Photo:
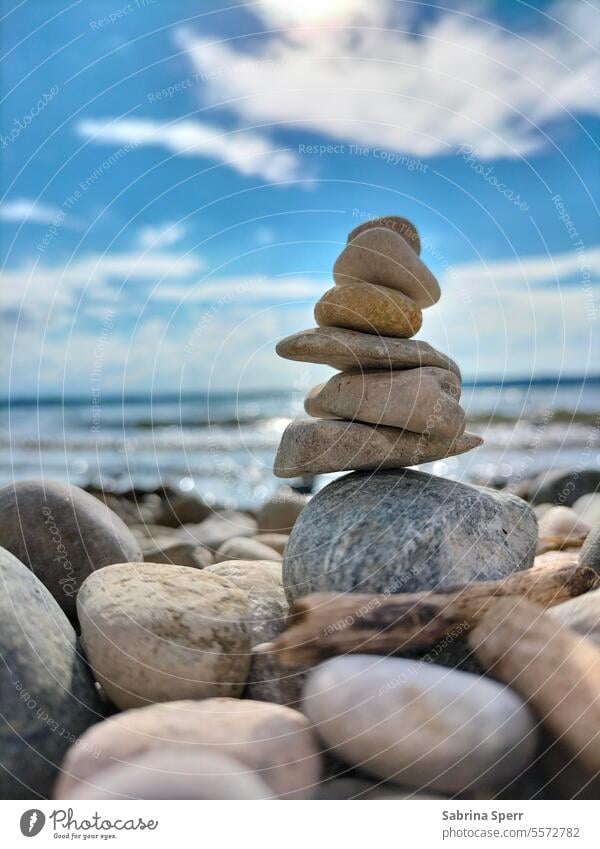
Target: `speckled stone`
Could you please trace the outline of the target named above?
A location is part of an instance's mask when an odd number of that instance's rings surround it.
[[[407,241],[399,234],[390,228],[372,227],[358,233],[344,248],[334,264],[333,274],[336,285],[342,286],[355,283],[357,281],[385,286],[403,293],[421,308],[429,307],[438,301],[441,293],[438,282]]]
[[[68,616],[74,616],[76,596],[82,583],[91,572],[113,563],[143,559],[136,539],[122,520],[99,500],[77,487],[53,481],[20,481],[0,488],[0,544],[28,566],[49,590]]]
[[[325,591],[388,593],[413,592],[425,589],[445,588],[475,580],[496,580],[533,565],[538,524],[532,509],[521,498],[408,469],[374,473],[354,473],[335,480],[315,495],[293,529],[284,557],[283,579],[289,601],[312,592]]]
[[[581,549],[579,560],[582,566],[588,566],[600,573],[600,524],[590,531]]]
[[[397,370],[428,366],[447,369],[460,377],[460,370],[457,364],[449,357],[439,352],[425,341],[374,335],[344,328],[330,327],[317,327],[298,332],[283,339],[277,344],[276,351],[279,356],[286,359],[328,365],[341,370],[362,369]]]
[[[480,445],[482,441],[480,437],[466,432],[454,439],[433,434],[418,434],[402,429],[338,420],[316,419],[294,420],[285,430],[279,446],[274,465],[274,475],[283,478],[291,478],[307,474],[318,474],[341,471],[393,469],[420,464],[466,452]]]
[[[420,309],[412,300],[402,293],[386,287],[360,282],[355,282],[340,286],[336,286],[326,292],[316,304],[314,312],[316,323],[323,327],[343,327],[371,334],[394,336],[404,338],[412,337],[420,330],[422,322],[422,314]]]
[[[308,394],[304,409],[309,415],[327,418],[336,417],[343,419],[406,429],[418,433],[428,432],[438,435],[453,438],[461,435],[465,428],[465,413],[458,403],[461,392],[460,381],[456,375],[446,370],[427,367],[403,371],[372,371],[365,373],[345,373],[337,374]]]
[[[70,747],[55,789],[55,799],[68,799],[81,781],[92,785],[98,772],[116,764],[126,764],[148,751],[168,745],[187,752],[195,748],[205,748],[236,759],[255,772],[271,789],[272,794],[278,798],[297,799],[310,798],[320,779],[320,755],[316,739],[307,719],[299,712],[283,706],[256,701],[225,698],[215,698],[198,701],[178,701],[154,705],[117,714],[96,726],[83,736],[79,745]]]
[[[249,638],[245,621],[248,615],[248,597],[230,581],[207,572],[169,564],[129,563],[113,565],[90,575],[82,587],[77,602],[83,642],[91,665],[108,698],[121,709],[184,698],[207,698],[213,696],[240,696],[249,670]]]
[[[100,702],[71,625],[50,593],[31,571],[8,551],[0,548],[0,798],[8,799],[48,798],[59,766],[69,746],[92,724],[102,718]]]
[[[347,762],[370,774],[419,789],[425,787],[448,793],[467,791],[471,793],[491,787],[499,787],[519,774],[533,758],[536,746],[536,720],[521,699],[509,689],[491,679],[416,661],[364,655],[354,655],[335,659],[320,665],[308,677],[302,708],[327,746]]]
[[[226,578],[247,594],[249,601],[248,628],[252,647],[271,640],[285,628],[289,609],[282,581],[282,563],[263,561],[245,561],[237,560],[210,566],[206,571]],[[301,692],[305,676],[302,671],[282,666],[275,655],[263,654],[252,654],[247,684],[242,697],[291,706],[295,706],[301,699]]]

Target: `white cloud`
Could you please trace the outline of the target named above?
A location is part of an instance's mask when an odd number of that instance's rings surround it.
[[[240,304],[266,300],[277,303],[284,303],[288,301],[317,300],[331,284],[309,278],[301,277],[240,277],[217,278],[192,284],[164,285],[156,288],[152,295],[155,300],[192,303]]]
[[[62,312],[74,307],[84,295],[97,300],[114,300],[118,289],[108,285],[116,281],[125,285],[132,281],[145,281],[156,284],[163,280],[180,280],[198,272],[204,264],[197,256],[165,252],[96,255],[92,254],[74,259],[70,264],[63,266],[37,264],[8,269],[0,273],[0,283],[3,295],[0,307],[2,312],[21,317],[28,320],[45,321],[52,310]]]
[[[141,229],[138,235],[139,244],[143,247],[148,248],[165,248],[181,240],[184,236],[186,231],[184,227],[176,222],[168,222],[157,226],[148,226]]]
[[[193,120],[183,120],[170,123],[164,123],[142,119],[110,119],[106,120],[83,120],[77,123],[77,133],[95,143],[102,144],[120,144],[127,143],[137,146],[151,146],[160,147],[179,155],[191,157],[207,157],[229,166],[245,176],[257,175],[271,182],[293,180],[299,176],[299,161],[296,155],[285,149],[277,149],[267,137],[255,131],[228,131]]]
[[[517,34],[465,11],[439,10],[422,18],[412,33],[406,23],[406,11],[391,0],[379,0],[376,19],[364,27],[364,4],[346,3],[341,27],[309,27],[295,27],[295,16],[288,9],[295,4],[264,1],[254,8],[268,25],[290,26],[288,30],[237,42],[209,42],[186,28],[177,32],[177,45],[187,51],[197,71],[202,75],[207,99],[251,122],[293,123],[335,139],[390,149],[418,156],[445,154],[468,142],[481,158],[510,157],[529,154],[545,146],[543,128],[552,120],[587,114],[600,115],[600,99],[593,81],[598,78],[599,58],[588,41],[598,30],[597,10],[590,4],[565,3],[549,7],[546,15],[538,14],[530,30]],[[564,27],[552,19],[553,12],[561,17]]]
[[[13,222],[21,222],[45,225],[53,224],[60,219],[63,224],[69,224],[69,219],[65,217],[59,208],[32,200],[25,198],[0,203],[0,219],[4,221]]]
[[[470,288],[488,285],[503,287],[512,285],[521,287],[530,284],[547,284],[578,279],[600,280],[600,247],[595,247],[581,253],[571,252],[555,255],[529,256],[498,261],[460,264],[452,267],[449,272],[448,279]]]

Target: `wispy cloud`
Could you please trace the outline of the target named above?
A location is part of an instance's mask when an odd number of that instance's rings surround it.
[[[52,310],[64,313],[75,306],[84,297],[98,301],[114,300],[118,290],[113,283],[126,284],[135,281],[146,281],[151,284],[157,284],[161,281],[181,280],[199,272],[203,266],[203,261],[195,255],[183,255],[161,251],[142,253],[120,253],[101,255],[91,254],[75,259],[67,265],[43,265],[39,264],[8,269],[0,274],[0,283],[3,293],[0,311],[30,321],[45,321]]]
[[[250,121],[292,123],[343,141],[374,145],[422,157],[448,153],[467,143],[474,147],[481,158],[514,157],[540,150],[547,143],[543,133],[550,121],[600,113],[600,98],[594,85],[599,69],[598,55],[589,41],[597,27],[597,11],[592,4],[557,3],[538,15],[532,28],[516,35],[492,19],[487,20],[470,11],[439,10],[412,22],[401,4],[383,0],[377,5],[377,14],[365,21],[364,3],[328,3],[332,27],[320,20],[319,27],[299,26],[282,1],[266,0],[252,8],[269,25],[289,28],[242,43],[210,41],[187,28],[177,31],[177,45],[187,51],[197,71],[202,75],[208,100]]]
[[[500,287],[558,283],[581,280],[600,281],[600,247],[594,247],[580,253],[574,251],[556,255],[527,256],[498,261],[466,263],[453,266],[449,273],[449,280],[457,282],[466,287],[478,286],[490,284]]]
[[[287,302],[309,300],[313,302],[323,294],[330,284],[326,282],[304,277],[270,277],[266,276],[250,277],[235,276],[212,279],[193,284],[162,285],[153,292],[152,298],[156,300],[191,303],[231,303],[236,305],[260,301],[283,304]]]
[[[52,224],[61,217],[61,210],[56,207],[25,198],[0,203],[0,220],[8,222],[20,222],[44,225]],[[63,224],[69,225],[70,220],[62,216],[61,220]]]
[[[157,226],[148,226],[141,229],[138,235],[138,242],[142,247],[151,249],[164,248],[172,245],[181,240],[185,234],[185,228],[176,222],[168,222]]]
[[[266,136],[254,131],[229,131],[197,121],[187,120],[165,123],[143,119],[111,119],[105,120],[81,120],[76,125],[78,134],[96,144],[118,144],[129,143],[136,146],[149,146],[158,147],[186,157],[205,157],[224,164],[247,176],[256,175],[271,182],[283,182],[296,179],[299,175],[299,158],[287,149],[278,149]]]

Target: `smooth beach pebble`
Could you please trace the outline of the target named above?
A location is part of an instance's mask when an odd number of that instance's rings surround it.
[[[446,369],[453,372],[460,378],[460,370],[457,364],[449,357],[439,352],[428,343],[421,340],[405,339],[367,334],[355,330],[333,327],[318,327],[305,330],[284,338],[276,345],[276,351],[279,356],[286,359],[327,365],[342,370],[392,370],[409,369],[428,366]]]
[[[215,513],[198,524],[186,524],[177,529],[176,533],[179,538],[188,542],[194,542],[215,551],[229,539],[237,537],[251,537],[256,533],[257,527],[256,520],[244,513],[231,510],[223,510]]]
[[[209,572],[227,578],[248,595],[249,601],[248,629],[252,647],[270,641],[286,627],[289,609],[282,581],[281,563],[262,561],[243,561],[237,560],[208,567]],[[274,654],[252,654],[247,684],[242,697],[292,706],[300,701],[304,675],[297,670],[283,667]]]
[[[405,338],[415,335],[420,329],[422,322],[422,313],[416,303],[400,292],[386,287],[360,282],[352,282],[328,290],[316,304],[314,312],[315,319],[318,325],[324,327],[334,326],[352,329],[371,334],[395,336]]]
[[[353,374],[346,373],[336,374],[326,383],[317,388],[315,393],[309,393],[305,409],[309,415],[339,418],[406,429],[413,432],[422,433],[426,432],[451,438],[461,435],[465,428],[465,413],[458,403],[460,396],[460,381],[452,372],[434,368],[421,368],[396,372],[385,371]]]
[[[275,532],[289,534],[298,517],[308,502],[307,496],[293,491],[289,486],[283,486],[264,503],[258,514],[258,524],[260,532]]]
[[[357,472],[337,479],[319,491],[301,516],[292,533],[284,556],[283,581],[290,602],[311,592],[335,592],[396,593],[447,588],[477,580],[497,580],[532,565],[537,535],[537,525],[534,513],[527,503],[512,495],[407,469],[373,474]]]
[[[421,249],[420,239],[416,228],[412,222],[406,218],[398,216],[382,216],[364,222],[353,229],[347,236],[347,242],[351,242],[360,234],[368,229],[385,227],[392,230],[397,233],[405,239],[416,253],[419,254]]]
[[[449,793],[501,786],[519,774],[533,758],[536,745],[535,720],[522,700],[510,690],[490,679],[411,660],[357,655],[327,661],[309,675],[304,694],[303,709],[326,745],[347,762],[370,774],[417,788],[427,787]]]
[[[108,698],[121,709],[181,698],[206,698],[217,695],[239,696],[245,684],[249,668],[249,639],[244,621],[248,615],[248,597],[228,580],[206,572],[169,564],[127,563],[112,566],[92,574],[83,584],[77,603],[83,643],[90,663]]]
[[[600,487],[600,469],[559,469],[543,472],[531,479],[522,482],[518,494],[530,500],[532,504],[552,503],[561,506],[571,507],[582,495],[596,492]]]
[[[580,497],[573,505],[573,509],[582,520],[592,527],[600,524],[600,493],[590,493]]]
[[[287,542],[289,538],[289,534],[270,532],[263,533],[259,533],[254,539],[273,549],[282,555],[283,555]]]
[[[231,539],[224,543],[218,550],[214,558],[214,563],[219,563],[230,560],[261,561],[259,560],[276,561],[281,560],[282,556],[278,552],[253,538],[245,538],[244,537]]]
[[[481,437],[466,432],[456,438],[452,438],[431,434],[419,434],[397,428],[336,420],[294,420],[284,431],[274,464],[274,475],[283,478],[290,478],[302,475],[355,470],[383,470],[416,465],[463,453],[482,444]]]
[[[341,286],[358,282],[362,282],[384,286],[403,293],[422,309],[435,304],[439,299],[441,294],[438,282],[406,240],[392,229],[379,227],[367,229],[355,236],[343,249],[334,265],[333,274],[336,285]]]
[[[584,543],[580,553],[579,561],[582,566],[588,566],[600,573],[600,524],[591,530]]]
[[[255,773],[233,758],[208,749],[193,747],[188,750],[168,747],[160,747],[131,758],[127,764],[115,764],[94,774],[89,781],[76,784],[70,794],[69,799],[137,799],[146,800],[173,799],[178,800],[195,799],[214,800],[267,799],[272,796],[269,788]]]
[[[77,642],[75,631],[50,593],[28,568],[5,549],[0,549],[0,685],[0,796],[4,799],[48,798],[57,770],[70,744],[88,727],[102,718],[101,707],[92,679]]]
[[[92,785],[98,772],[116,764],[126,764],[143,753],[164,746],[175,746],[181,751],[190,751],[197,747],[210,747],[211,751],[234,758],[256,773],[269,787],[273,797],[294,799],[310,798],[320,778],[320,756],[317,741],[308,721],[300,712],[283,706],[258,701],[217,698],[198,701],[182,701],[160,704],[120,713],[101,723],[84,735],[77,745],[71,747],[64,762],[53,798],[69,799],[81,781]]]
[[[203,569],[214,562],[213,554],[209,549],[203,546],[168,537],[163,539],[140,541],[145,562],[168,563],[199,569]]]
[[[600,644],[600,589],[596,589],[548,609],[547,614],[565,627],[575,631],[593,640],[596,644]]]
[[[73,617],[75,613],[76,596],[82,583],[90,573],[112,563],[143,559],[137,540],[122,520],[99,500],[75,486],[51,481],[21,481],[0,488],[0,544],[31,569],[48,589],[68,616]]]
[[[553,506],[539,518],[539,534],[540,538],[545,538],[554,537],[566,539],[570,538],[577,539],[586,537],[592,527],[586,522],[571,508],[560,506]]]

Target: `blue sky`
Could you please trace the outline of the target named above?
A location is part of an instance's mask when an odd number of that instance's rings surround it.
[[[225,6],[192,0],[71,1],[2,2],[2,178],[0,203],[4,393],[24,394],[262,388],[310,385],[321,370],[279,360],[272,349],[280,336],[311,326],[313,302],[331,285],[331,268],[349,230],[366,217],[398,213],[415,221],[424,244],[422,256],[440,278],[443,299],[425,314],[420,337],[456,357],[468,378],[599,373],[597,330],[600,284],[597,145],[600,111],[598,60],[599,6],[588,2],[431,3],[351,0],[274,0]]]

